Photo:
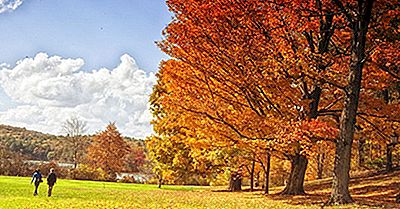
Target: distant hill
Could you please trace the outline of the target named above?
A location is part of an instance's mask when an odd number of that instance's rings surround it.
[[[6,147],[10,151],[14,153],[22,155],[25,159],[40,160],[49,160],[49,153],[54,152],[56,145],[60,138],[60,136],[50,135],[52,134],[46,134],[36,131],[28,130],[24,128],[10,126],[8,125],[0,125],[0,144]]]
[[[55,160],[68,161],[68,159],[63,158],[63,152],[64,154],[67,148],[68,151],[68,145],[65,144],[66,141],[65,136],[58,136],[50,134],[47,134],[36,131],[28,130],[25,128],[15,127],[7,125],[0,125],[0,145],[1,145],[10,151],[16,154],[21,155],[24,159],[33,160],[48,161]],[[130,137],[125,137],[123,138],[131,144],[132,143],[139,147],[144,147],[144,141],[140,140]]]
[[[28,130],[25,128],[15,127],[8,125],[4,125],[0,124],[0,136],[10,136],[17,137],[17,138],[29,136],[38,137],[50,137],[54,135],[46,134],[36,131]]]

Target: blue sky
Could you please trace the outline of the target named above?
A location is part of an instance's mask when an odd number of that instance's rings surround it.
[[[0,62],[14,64],[18,60],[27,56],[32,57],[39,52],[46,52],[50,55],[57,55],[74,58],[80,57],[86,61],[84,68],[90,70],[105,66],[110,68],[118,64],[120,55],[127,53],[133,56],[141,68],[147,71],[156,71],[160,60],[167,57],[155,46],[154,41],[162,39],[161,32],[171,18],[164,0],[43,0],[26,0],[14,11],[0,14],[0,38],[1,42],[0,53]]]
[[[148,109],[148,97],[156,80],[155,76],[160,60],[168,58],[157,47],[154,42],[162,39],[161,32],[172,19],[164,0],[0,0],[0,124],[7,124],[59,135],[61,123],[71,117],[77,117],[88,122],[89,132],[93,133],[101,129],[109,122],[116,122],[123,134],[143,138],[153,132],[150,124],[151,116]]]

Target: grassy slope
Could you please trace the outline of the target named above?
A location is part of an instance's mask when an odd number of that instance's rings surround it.
[[[244,192],[240,193],[218,192],[213,192],[210,187],[170,186],[166,186],[160,190],[154,185],[145,185],[83,181],[67,180],[60,180],[55,187],[54,196],[50,198],[46,197],[46,184],[41,184],[39,191],[39,197],[32,197],[33,186],[29,184],[30,178],[12,177],[6,177],[2,176],[0,179],[0,208],[4,209],[21,208],[137,208],[320,208],[320,204],[328,198],[329,190],[329,180],[316,181],[308,183],[306,187],[309,195],[305,196],[289,197],[285,197],[274,195],[267,197],[263,196],[260,192]],[[352,192],[357,202],[367,206],[351,205],[337,208],[371,208],[371,206],[380,206],[384,205],[387,207],[400,208],[398,204],[395,204],[392,197],[398,190],[400,179],[400,172],[396,172],[388,175],[383,175],[353,179]],[[275,188],[274,191],[279,191],[280,188]]]

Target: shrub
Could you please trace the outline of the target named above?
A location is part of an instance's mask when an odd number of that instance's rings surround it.
[[[119,182],[124,183],[143,183],[143,182],[138,180],[133,176],[125,176],[121,179],[117,181]]]
[[[105,171],[100,168],[93,168],[90,166],[85,164],[81,164],[75,169],[71,170],[71,175],[74,179],[81,180],[94,180],[103,181],[110,180],[109,176]]]

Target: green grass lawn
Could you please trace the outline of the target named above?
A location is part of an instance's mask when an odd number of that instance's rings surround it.
[[[235,208],[280,208],[321,208],[317,205],[311,206],[304,205],[302,206],[288,205],[276,200],[269,199],[259,192],[241,192],[237,193],[223,192],[213,192],[210,187],[182,186],[163,186],[163,189],[158,189],[156,185],[127,184],[123,183],[109,183],[89,181],[67,180],[62,179],[58,181],[54,188],[52,197],[47,197],[47,185],[44,183],[39,186],[39,196],[33,197],[34,186],[30,184],[30,178],[20,177],[12,177],[0,176],[0,209],[27,208],[37,209],[42,208],[82,208],[86,209],[99,208],[187,208],[213,208],[211,209],[224,208],[228,209]]]

